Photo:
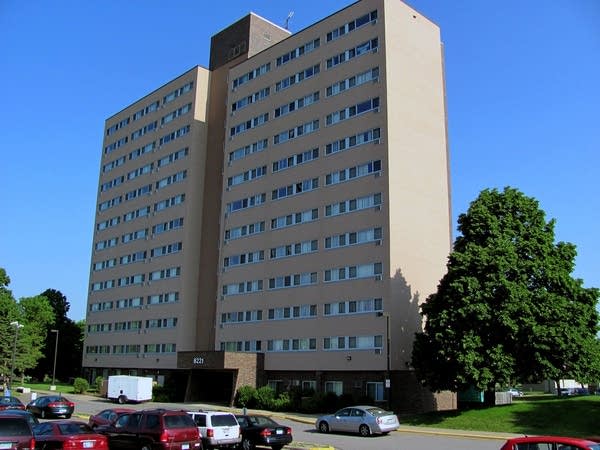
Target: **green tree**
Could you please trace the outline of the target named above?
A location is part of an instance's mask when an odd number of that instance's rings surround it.
[[[57,380],[67,381],[71,378],[79,376],[81,372],[83,341],[83,331],[80,323],[76,323],[67,316],[70,306],[68,300],[60,291],[53,289],[47,289],[41,295],[48,299],[55,316],[55,324],[46,326],[44,332],[46,345],[42,351],[43,355],[36,368],[28,372],[38,379],[42,379],[47,375],[51,376],[54,370],[54,356],[56,339],[59,339],[55,376]],[[51,330],[58,330],[58,337],[56,332]]]
[[[437,292],[429,296],[422,306],[422,314],[426,319],[424,332],[417,333],[413,348],[412,363],[420,379],[433,390],[460,390],[469,386],[492,392],[496,384],[507,385],[512,383],[569,377],[589,377],[596,372],[598,317],[596,309],[599,291],[594,288],[584,289],[582,281],[572,277],[576,252],[572,244],[560,242],[555,244],[554,220],[547,221],[537,201],[512,188],[506,188],[501,192],[495,189],[484,190],[458,220],[460,236],[456,240],[447,265],[447,273],[439,283]]]

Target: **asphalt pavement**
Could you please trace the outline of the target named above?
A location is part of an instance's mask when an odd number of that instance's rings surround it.
[[[510,438],[523,435],[507,433],[488,432],[448,429],[403,425],[401,424],[396,433],[408,433],[443,436],[504,441]],[[202,403],[174,403],[148,402],[136,405],[142,409],[146,407],[158,407],[176,409],[199,410],[199,409],[212,410],[216,409],[230,411],[234,413],[242,413],[242,409]],[[248,409],[248,413],[262,414],[274,417],[279,417],[296,422],[313,425],[319,415],[296,413],[278,412],[250,409]],[[314,445],[309,443],[301,443],[293,442],[285,448],[291,450],[334,450],[333,446]],[[97,396],[85,394],[68,394],[68,398],[77,402],[77,399],[91,401],[98,400]],[[89,414],[75,411],[73,417],[88,420]],[[24,403],[29,401],[31,394],[27,394],[17,393]],[[56,394],[56,391],[36,391],[37,395],[43,395]]]

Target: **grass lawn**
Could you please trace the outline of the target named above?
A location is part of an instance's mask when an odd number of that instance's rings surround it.
[[[51,383],[25,383],[21,385],[26,388],[30,388],[32,392],[37,392],[44,391],[50,392],[50,387]],[[55,393],[59,393],[66,394],[73,393],[73,385],[71,384],[57,382],[55,383],[56,389]],[[20,383],[16,383],[15,386],[21,386]]]
[[[536,434],[563,435],[577,437],[600,436],[600,396],[577,396],[564,398],[548,397],[534,397],[515,400],[512,405],[507,405],[485,408],[456,411],[436,412],[411,416],[402,417],[400,422],[407,425],[436,427],[441,428],[514,433],[531,435]]]

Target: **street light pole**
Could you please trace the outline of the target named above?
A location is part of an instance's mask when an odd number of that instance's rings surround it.
[[[57,354],[58,350],[59,330],[57,329],[51,329],[50,331],[54,333],[56,333],[55,347],[54,358],[53,371],[52,382],[52,386],[55,386],[55,374],[56,370]]]
[[[377,317],[385,317],[386,321],[386,373],[385,384],[387,405],[387,409],[390,410],[391,406],[391,362],[390,355],[391,345],[390,322],[390,317],[389,313],[377,312]]]
[[[15,327],[15,333],[13,345],[12,358],[11,370],[10,381],[10,386],[9,386],[12,390],[13,379],[15,375],[15,369],[16,349],[18,337],[18,330],[24,326],[17,321],[12,321],[14,322],[10,322],[10,325]]]

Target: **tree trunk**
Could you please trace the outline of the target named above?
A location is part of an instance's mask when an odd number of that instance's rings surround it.
[[[493,389],[489,389],[484,391],[484,406],[489,407],[491,407],[495,406],[495,390]]]

